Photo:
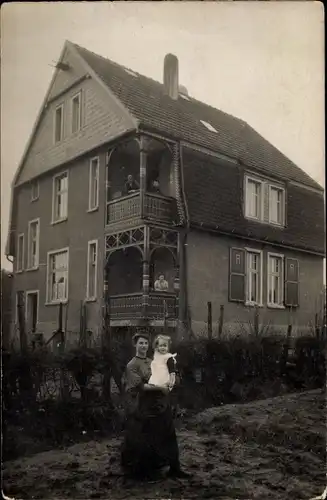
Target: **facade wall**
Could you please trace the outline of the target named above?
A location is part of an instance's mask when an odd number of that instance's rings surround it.
[[[71,332],[77,332],[79,328],[81,303],[86,297],[87,255],[88,241],[98,239],[97,302],[87,302],[88,327],[96,333],[101,324],[101,313],[103,290],[104,238],[105,202],[105,170],[106,148],[99,151],[100,165],[99,209],[88,213],[89,189],[89,170],[90,158],[94,157],[96,152],[77,161],[69,167],[68,196],[68,219],[59,223],[52,224],[52,201],[53,175],[65,170],[65,168],[39,178],[39,197],[37,201],[31,202],[31,189],[28,183],[20,187],[16,197],[17,209],[17,234],[24,233],[25,241],[24,271],[20,273],[14,272],[13,295],[13,307],[16,307],[16,291],[39,290],[39,306],[37,331],[44,333],[47,339],[58,325],[58,305],[46,305],[47,257],[49,251],[69,247],[68,304],[64,306],[64,322],[67,309],[67,330]],[[36,218],[40,218],[39,263],[39,269],[27,272],[27,255],[28,221]]]
[[[293,333],[308,331],[314,322],[315,313],[320,311],[321,306],[323,283],[323,258],[291,250],[284,249],[269,245],[264,245],[230,237],[213,235],[203,232],[191,231],[188,236],[187,245],[187,268],[188,298],[192,321],[192,329],[198,334],[206,334],[207,324],[207,302],[212,301],[213,327],[213,333],[217,335],[220,305],[224,305],[224,332],[239,332],[245,328],[249,332],[249,321],[253,326],[254,308],[243,304],[229,301],[229,257],[230,247],[259,249],[263,251],[263,307],[259,308],[260,325],[270,325],[270,331],[285,330],[290,320],[293,325]],[[299,260],[299,307],[293,310],[291,315],[289,309],[272,309],[267,306],[267,252],[279,253],[289,258],[295,258]]]

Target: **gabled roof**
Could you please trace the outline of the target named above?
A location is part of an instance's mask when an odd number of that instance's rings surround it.
[[[73,44],[80,54],[88,64],[138,121],[141,128],[159,132],[180,140],[207,148],[214,152],[223,154],[237,160],[246,166],[260,171],[265,174],[297,182],[323,191],[322,187],[276,148],[272,145],[244,121],[192,98],[186,99],[181,96],[176,101],[164,94],[163,84],[141,75],[77,45]],[[203,122],[209,123],[216,131],[211,130]]]

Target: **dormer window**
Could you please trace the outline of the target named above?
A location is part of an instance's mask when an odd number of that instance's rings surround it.
[[[280,225],[284,225],[284,210],[285,198],[284,193],[285,193],[284,189],[275,186],[269,185],[269,222],[273,224]]]
[[[247,175],[245,179],[244,189],[245,193],[244,198],[244,213],[246,218],[255,220],[261,222],[279,226],[285,226],[285,190],[282,186],[266,180]]]
[[[55,110],[54,121],[54,142],[57,143],[63,140],[63,105],[59,105]]]
[[[200,121],[202,124],[203,125],[210,131],[215,133],[219,133],[218,132],[210,123],[203,120],[200,120]]]

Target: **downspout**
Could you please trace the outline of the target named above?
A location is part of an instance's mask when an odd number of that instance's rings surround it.
[[[180,303],[179,320],[180,324],[184,326],[184,330],[186,329],[189,336],[194,336],[191,327],[191,320],[189,308],[188,297],[187,268],[187,239],[190,227],[190,221],[189,214],[185,192],[184,185],[183,151],[180,143],[178,146],[179,150],[180,164],[179,174],[180,172],[180,185],[181,201],[185,209],[185,214],[183,228],[180,233],[180,296],[181,298]]]

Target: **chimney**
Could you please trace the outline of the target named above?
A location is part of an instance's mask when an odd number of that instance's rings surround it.
[[[179,93],[178,68],[178,60],[176,56],[172,54],[167,54],[164,59],[164,93],[173,99],[177,101]]]

